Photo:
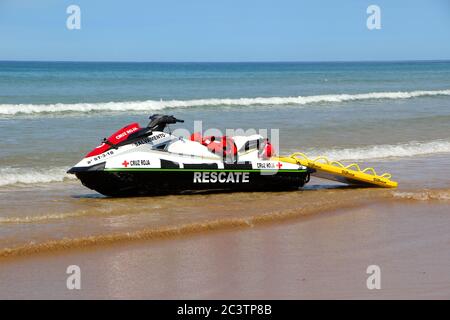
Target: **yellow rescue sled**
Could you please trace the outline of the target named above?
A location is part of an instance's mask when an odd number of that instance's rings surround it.
[[[313,175],[322,178],[340,182],[352,185],[365,186],[375,186],[389,188],[395,188],[399,184],[395,181],[390,180],[392,176],[388,172],[381,175],[377,175],[376,171],[372,168],[361,169],[358,164],[355,163],[345,166],[341,163],[337,161],[331,161],[327,158],[322,156],[314,159],[310,159],[303,153],[298,152],[287,156],[276,157],[275,159],[279,161],[302,165],[315,170]]]

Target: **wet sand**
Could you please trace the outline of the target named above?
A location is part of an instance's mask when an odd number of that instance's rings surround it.
[[[295,192],[232,193],[113,199],[103,197],[82,187],[75,181],[28,187],[0,188],[0,298],[229,298],[286,298],[290,299],[341,298],[357,299],[400,298],[450,298],[450,188],[448,154],[430,158],[424,157],[401,162],[379,162],[376,168],[392,168],[393,175],[401,178],[399,190],[349,188],[314,178],[304,190]],[[66,288],[66,268],[70,265],[80,265],[82,274],[82,291],[71,291]],[[380,266],[382,290],[368,290],[366,286],[366,268],[373,264]]]
[[[202,233],[152,241],[139,241],[98,248],[77,249],[2,260],[0,272],[1,286],[0,298],[226,298],[266,298],[309,299],[322,298],[341,299],[416,298],[450,298],[450,215],[448,201],[400,200],[326,212],[301,217],[296,220],[236,230]],[[80,265],[82,274],[82,290],[66,290],[66,267],[73,264]],[[379,265],[381,269],[381,290],[368,290],[366,286],[366,267],[373,264]]]
[[[352,207],[382,199],[391,199],[394,195],[389,190],[375,189],[361,189],[349,188],[341,185],[319,186],[312,184],[307,189],[291,192],[276,192],[226,193],[130,198],[106,198],[93,194],[70,196],[67,190],[48,192],[37,192],[31,189],[29,197],[26,193],[14,193],[8,196],[9,201],[15,197],[20,204],[11,210],[7,207],[0,209],[0,231],[2,236],[0,240],[0,257],[11,257],[91,246],[107,245],[140,240],[152,240],[209,231],[217,231],[236,228],[247,228],[259,225],[274,223],[335,209]]]

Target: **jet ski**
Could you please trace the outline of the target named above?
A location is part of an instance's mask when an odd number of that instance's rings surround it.
[[[149,124],[143,128],[137,123],[131,123],[116,132],[86,155],[83,159],[69,170],[68,174],[75,174],[84,186],[107,196],[140,196],[193,193],[207,191],[262,191],[297,190],[305,185],[314,169],[310,169],[298,163],[284,162],[275,157],[272,144],[260,135],[223,137],[205,136],[197,132],[188,137],[180,137],[167,132],[168,125],[185,122],[170,115],[151,115]]]

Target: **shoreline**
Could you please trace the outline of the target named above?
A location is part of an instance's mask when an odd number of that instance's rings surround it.
[[[257,192],[211,193],[192,195],[178,195],[154,197],[122,198],[108,198],[92,194],[83,194],[84,188],[74,183],[67,189],[67,183],[56,184],[40,191],[35,188],[24,189],[19,193],[13,189],[0,196],[0,201],[5,205],[4,210],[0,210],[0,226],[2,233],[0,240],[0,261],[17,257],[90,247],[106,247],[118,244],[161,239],[170,239],[199,234],[212,234],[219,231],[243,229],[292,221],[308,215],[319,215],[325,212],[362,207],[376,203],[414,203],[427,202],[434,203],[447,202],[450,198],[450,189],[444,184],[437,188],[428,188],[416,189],[408,184],[398,189],[356,188],[326,183],[318,185],[322,180],[313,178],[311,185],[299,191],[281,192]]]
[[[423,298],[449,298],[450,291],[450,273],[446,272],[450,258],[446,245],[450,239],[450,217],[447,212],[448,202],[406,200],[367,204],[359,207],[333,210],[278,223],[261,225],[257,227],[187,235],[180,237],[155,241],[136,241],[98,248],[91,247],[2,260],[0,274],[5,289],[0,293],[0,297],[17,298],[132,298],[182,299],[188,297],[196,299],[220,298],[255,299],[261,298],[280,299],[305,299],[328,298],[334,299]],[[82,290],[69,291],[65,287],[66,267],[73,264],[79,265],[82,271]],[[367,276],[366,267],[372,264],[380,265],[382,272],[382,290],[368,290],[365,285]]]
[[[86,247],[95,249],[117,244],[156,240],[170,240],[200,234],[204,235],[229,230],[237,230],[270,225],[275,225],[289,221],[295,221],[307,216],[318,215],[331,211],[365,206],[378,200],[392,201],[392,195],[386,190],[375,189],[362,193],[356,189],[351,189],[346,191],[360,194],[360,199],[350,202],[351,195],[346,195],[346,201],[338,204],[332,200],[321,204],[306,205],[299,207],[270,211],[266,213],[247,215],[241,215],[237,214],[231,217],[224,217],[220,219],[208,218],[204,220],[199,220],[192,223],[172,224],[151,227],[118,233],[93,235],[74,238],[65,238],[35,243],[34,241],[26,244],[0,249],[0,265],[2,260],[25,256],[30,256],[45,253],[50,253],[68,250],[75,250]],[[268,199],[282,196],[287,193],[270,193]],[[25,221],[17,220],[9,222],[3,222],[3,224],[21,224]],[[228,196],[231,194],[214,194],[218,197]],[[264,193],[259,193],[259,197],[264,197]]]

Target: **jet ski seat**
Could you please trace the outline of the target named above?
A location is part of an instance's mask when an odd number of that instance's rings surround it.
[[[224,157],[229,156],[237,156],[237,149],[236,145],[231,137],[225,136],[219,137],[211,136],[207,136],[203,137],[200,133],[196,132],[191,135],[190,140],[200,143],[208,148],[209,151],[215,154],[222,154]]]

